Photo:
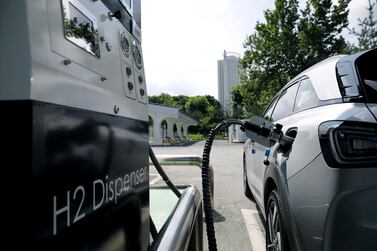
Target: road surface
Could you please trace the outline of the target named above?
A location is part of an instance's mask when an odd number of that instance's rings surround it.
[[[221,140],[214,142],[211,154],[211,164],[214,168],[215,180],[215,211],[214,215],[215,221],[215,227],[218,250],[247,250],[260,251],[265,250],[264,237],[264,230],[262,222],[255,204],[247,199],[243,194],[242,171],[242,165],[243,143],[229,143],[225,141]],[[201,190],[201,170],[194,166],[175,167],[167,166],[163,168],[167,173],[174,184],[192,184]],[[172,154],[191,154],[202,156],[204,141],[201,141],[188,146],[179,146],[153,147],[155,154]],[[152,166],[150,170],[151,175],[151,179],[154,179],[153,183],[164,184],[156,177],[157,172]],[[204,247],[207,251],[207,246],[206,233],[204,232]]]

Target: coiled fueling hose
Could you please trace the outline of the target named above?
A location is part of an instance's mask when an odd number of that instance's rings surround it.
[[[243,126],[244,124],[241,120],[230,119],[222,122],[218,124],[215,128],[211,129],[208,135],[206,140],[205,145],[203,152],[202,171],[202,180],[203,200],[203,204],[205,216],[206,228],[208,240],[208,245],[209,251],[217,251],[217,247],[215,233],[213,217],[213,211],[211,203],[210,182],[210,173],[209,169],[210,155],[214,138],[216,133],[219,129],[223,127],[227,127],[233,124],[237,124]]]
[[[168,176],[164,171],[157,159],[150,145],[149,148],[149,155],[151,160],[159,174],[168,187],[173,191],[178,198],[182,197],[180,192],[170,180]]]

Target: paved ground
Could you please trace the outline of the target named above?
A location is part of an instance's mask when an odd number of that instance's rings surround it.
[[[242,158],[243,144],[237,143],[230,144],[225,141],[215,141],[211,153],[211,163],[215,171],[215,224],[216,236],[219,250],[251,250],[256,251],[265,250],[264,245],[264,229],[255,204],[247,199],[243,194],[242,173]],[[201,172],[199,168],[195,167],[164,167],[165,170],[175,184],[192,184],[201,189]],[[165,147],[153,147],[155,154],[193,154],[202,156],[204,141],[189,146]],[[156,170],[151,168],[151,179],[155,178]],[[207,250],[207,242],[205,237],[205,250]]]

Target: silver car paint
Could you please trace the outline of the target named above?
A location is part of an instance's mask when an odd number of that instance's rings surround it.
[[[313,84],[313,86],[317,95],[320,100],[328,100],[340,98],[342,97],[338,87],[335,68],[338,61],[342,56],[333,56],[318,63],[301,73],[290,82],[293,82],[305,75],[309,77]],[[328,70],[333,69],[335,70]]]
[[[374,115],[377,120],[377,104],[367,104],[367,105],[370,110]]]
[[[363,103],[343,103],[339,104],[335,104],[323,106],[299,112],[277,121],[279,123],[283,125],[283,132],[292,127],[297,127],[297,135],[294,143],[292,147],[292,151],[289,156],[290,167],[287,171],[287,177],[288,179],[304,167],[318,155],[321,151],[319,143],[318,128],[322,122],[332,120],[348,120],[370,122],[375,122],[374,118],[370,112]]]
[[[377,168],[354,169],[344,170],[328,167],[325,162],[321,154],[315,159],[308,166],[288,181],[288,194],[290,209],[297,227],[304,242],[306,250],[377,250],[377,242],[372,243],[364,241],[377,232],[377,205],[376,201],[377,195]],[[370,201],[366,206],[365,201]]]
[[[319,144],[318,127],[322,122],[332,120],[348,120],[370,122],[376,122],[374,117],[363,103],[342,103],[323,106],[299,112],[281,119],[275,122],[282,124],[284,133],[289,128],[297,127],[297,134],[288,159],[288,167],[285,176],[287,180],[306,166],[317,156],[322,152]],[[264,206],[263,193],[266,167],[263,165],[264,153],[265,147],[258,144],[254,143],[255,154],[250,154],[252,148],[250,141],[246,141],[246,157],[247,167],[252,171],[247,173],[250,188],[260,207],[264,210]],[[275,148],[271,148],[271,155],[274,154]]]
[[[337,104],[331,106],[331,110],[328,106],[313,109],[309,112],[302,112],[277,121],[283,124],[287,128],[294,125],[298,127],[297,137],[287,161],[285,170],[279,170],[280,176],[286,179],[287,185],[286,193],[288,198],[289,210],[291,210],[293,225],[298,227],[300,236],[297,236],[298,239],[302,238],[306,246],[307,250],[323,250],[326,222],[331,220],[327,218],[330,206],[332,202],[338,193],[347,191],[351,193],[351,187],[347,187],[355,174],[359,174],[359,181],[369,181],[358,188],[354,188],[355,191],[362,189],[375,189],[370,193],[375,195],[377,190],[377,168],[361,169],[351,171],[328,168],[320,152],[318,136],[318,125],[323,121],[328,120],[329,113],[336,111],[340,114],[336,119],[343,120],[354,120],[375,122],[374,118],[366,108],[364,104]],[[254,166],[259,170],[258,174],[263,175],[258,177],[254,177],[254,186],[251,186],[252,179],[249,179],[249,186],[258,204],[263,212],[266,201],[264,201],[264,184],[266,167],[262,164]],[[271,156],[276,155],[275,161],[277,166],[281,166],[282,158],[281,154],[276,154],[276,147],[271,149]],[[377,213],[373,215],[365,215],[366,218],[371,219],[376,218]],[[331,247],[325,250],[335,250],[334,248],[337,243],[333,245],[325,243]],[[327,230],[327,236],[333,235],[335,231]],[[355,222],[363,229],[368,227],[362,227],[363,222]],[[347,181],[342,173],[348,172]],[[376,226],[377,218],[375,222],[370,222],[371,226]],[[376,203],[370,205],[375,208]],[[259,186],[256,192],[255,185]],[[291,122],[290,117],[295,117]],[[258,157],[260,161],[264,157]],[[336,250],[347,250],[342,248]]]

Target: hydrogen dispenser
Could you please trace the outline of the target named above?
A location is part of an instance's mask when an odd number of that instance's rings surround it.
[[[4,198],[5,215],[11,219],[11,223],[2,224],[9,237],[18,240],[12,244],[13,248],[31,241],[31,250],[147,250],[149,243],[149,181],[147,99],[141,41],[140,0],[21,0],[17,1],[2,1],[0,9],[0,54],[0,100],[2,155],[2,175],[17,181]]]

